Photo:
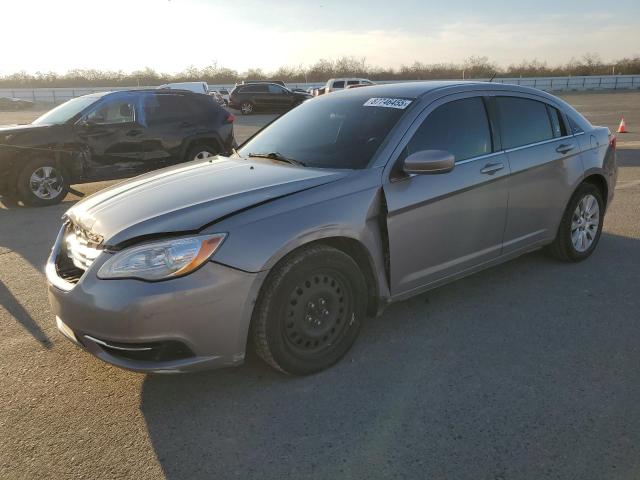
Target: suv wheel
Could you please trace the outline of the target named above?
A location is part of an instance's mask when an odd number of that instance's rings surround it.
[[[45,206],[58,204],[64,199],[69,190],[70,186],[64,173],[56,162],[46,159],[33,159],[27,163],[17,175],[17,196],[25,205],[34,206]]]
[[[287,258],[271,272],[255,306],[252,324],[252,335],[258,355],[275,368],[285,373],[301,375],[314,373],[329,367],[340,359],[350,348],[357,336],[365,314],[366,296],[366,285],[362,274],[355,261],[348,255],[339,250],[326,246],[315,246],[298,252]]]
[[[604,216],[604,204],[600,190],[594,184],[584,183],[576,191],[571,198],[563,215],[556,239],[548,248],[549,252],[555,257],[563,261],[574,262],[582,261],[590,256],[595,249],[601,235]]]
[[[253,113],[254,107],[253,103],[248,101],[246,101],[241,103],[241,107],[240,109],[242,113],[242,114],[247,115]]]

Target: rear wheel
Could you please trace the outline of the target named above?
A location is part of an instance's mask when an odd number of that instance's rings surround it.
[[[574,262],[582,261],[590,256],[596,248],[601,234],[604,216],[604,204],[601,191],[594,185],[590,183],[583,183],[576,191],[569,202],[564,214],[554,243],[549,246],[548,250],[555,257],[563,261]]]
[[[69,190],[70,186],[66,175],[56,162],[48,159],[33,159],[28,162],[17,175],[17,198],[22,201],[25,205],[34,206],[45,206],[58,204],[64,199]]]
[[[244,115],[248,115],[254,112],[254,106],[252,102],[246,101],[241,103],[240,109],[242,114]]]
[[[186,161],[203,160],[217,155],[218,149],[212,147],[208,145],[195,145],[188,150],[186,157]]]
[[[340,359],[350,348],[357,336],[365,314],[366,298],[366,285],[362,274],[354,260],[342,251],[326,246],[315,246],[303,250],[287,258],[271,272],[256,304],[252,324],[252,335],[257,353],[273,367],[286,373],[301,375],[314,373],[329,367]]]

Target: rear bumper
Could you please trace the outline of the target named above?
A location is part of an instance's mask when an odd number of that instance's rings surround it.
[[[75,284],[68,284],[56,274],[55,259],[59,248],[55,247],[46,268],[50,303],[57,320],[59,330],[81,347],[104,361],[122,368],[142,372],[174,373],[235,365],[243,363],[250,320],[257,293],[266,273],[247,273],[211,261],[191,275],[163,282],[147,282],[129,279],[117,280],[100,280],[95,273],[110,255],[103,253]]]

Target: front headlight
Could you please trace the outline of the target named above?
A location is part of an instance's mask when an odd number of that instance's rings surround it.
[[[212,235],[178,238],[134,246],[117,253],[103,264],[97,274],[100,279],[135,278],[151,281],[157,281],[186,275],[197,269],[208,260],[222,243],[227,234],[215,234]]]

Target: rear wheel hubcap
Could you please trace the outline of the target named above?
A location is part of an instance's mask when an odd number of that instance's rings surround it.
[[[209,158],[215,156],[214,154],[208,151],[202,151],[197,153],[196,153],[194,157],[194,160],[201,160]]]
[[[573,213],[571,227],[571,237],[573,246],[575,250],[581,253],[587,251],[594,242],[598,232],[600,220],[600,213],[598,201],[593,195],[588,194],[581,199]]]

